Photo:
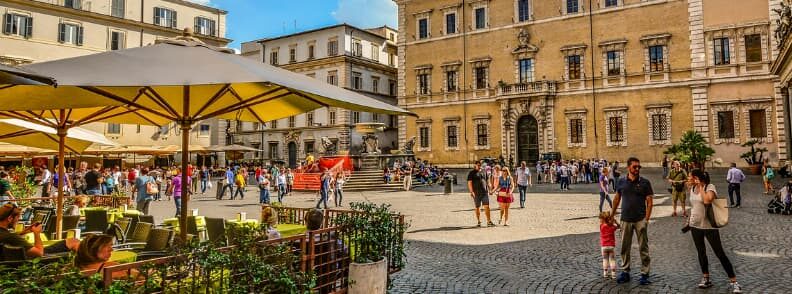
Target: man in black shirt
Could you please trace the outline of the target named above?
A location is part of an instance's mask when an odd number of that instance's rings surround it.
[[[481,171],[481,162],[477,161],[475,164],[474,170],[471,170],[467,178],[467,183],[470,194],[474,201],[476,218],[478,223],[477,226],[481,227],[480,208],[483,205],[488,227],[489,226],[496,226],[491,221],[487,188],[486,174]]]
[[[619,178],[616,187],[616,194],[613,200],[612,215],[616,215],[616,210],[621,202],[621,220],[622,240],[621,244],[622,272],[617,279],[617,283],[627,283],[630,279],[630,251],[634,232],[638,238],[642,267],[639,281],[641,285],[646,285],[651,283],[649,279],[650,261],[647,228],[651,214],[653,203],[653,190],[650,182],[646,179],[640,176],[640,171],[641,167],[640,162],[637,158],[632,157],[627,160],[627,167],[628,173],[626,177]]]
[[[5,245],[25,248],[26,256],[30,258],[45,256],[45,254],[52,254],[72,251],[76,252],[79,247],[79,240],[71,238],[60,241],[47,247],[44,247],[41,235],[43,228],[42,223],[36,223],[23,230],[22,232],[16,233],[12,231],[20,219],[22,210],[12,203],[8,203],[0,206],[0,246]],[[32,244],[25,240],[22,236],[28,233],[32,233],[34,237],[34,243]]]
[[[86,195],[101,195],[100,181],[103,177],[99,171],[101,168],[101,163],[96,163],[93,169],[87,172],[84,177],[86,185]]]

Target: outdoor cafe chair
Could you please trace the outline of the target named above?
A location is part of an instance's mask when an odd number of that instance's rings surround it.
[[[122,244],[126,243],[126,238],[125,233],[121,227],[118,223],[112,223],[108,229],[105,233],[108,235],[112,236],[115,238],[116,244]]]
[[[188,216],[187,219],[187,234],[191,234],[196,236],[201,240],[206,239],[205,237],[206,229],[204,228],[198,228],[196,216]]]
[[[129,231],[131,227],[131,225],[132,219],[128,218],[120,218],[122,219],[117,219],[115,222],[119,227],[125,238],[124,239],[129,235]]]
[[[121,249],[142,248],[147,243],[149,235],[152,229],[153,225],[150,223],[138,222],[135,227],[133,232],[130,238],[126,238],[125,243],[114,246],[115,249]]]
[[[2,257],[3,261],[23,261],[27,259],[26,252],[24,247],[15,246],[11,246],[3,243],[2,250]]]
[[[79,224],[80,219],[79,215],[71,215],[67,216],[63,216],[62,222],[62,226],[63,236],[61,237],[65,237],[67,232],[65,231],[70,230],[77,229]],[[54,227],[53,230],[53,235],[54,233]]]
[[[107,210],[85,210],[85,228],[84,233],[95,233],[99,234],[104,233],[107,229],[109,225],[108,220],[108,214]]]
[[[174,235],[174,231],[167,229],[156,228],[151,230],[148,239],[144,248],[139,252],[137,256],[137,260],[143,260],[160,257],[167,256],[168,254],[167,249],[170,245],[172,239]]]
[[[139,221],[149,223],[153,225],[156,225],[154,220],[154,216],[150,215],[140,215],[139,217]]]
[[[227,243],[225,228],[225,220],[222,218],[213,218],[205,217],[206,225],[206,230],[207,236],[209,241],[213,243],[218,243],[221,245],[225,246]]]
[[[131,220],[127,232],[126,239],[130,239],[133,232],[134,232],[134,228],[135,228],[140,219],[140,216],[131,214],[124,213],[122,218],[127,218]]]

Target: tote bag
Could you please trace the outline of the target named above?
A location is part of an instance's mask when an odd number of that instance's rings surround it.
[[[150,177],[149,176],[149,180],[146,184],[146,193],[150,195],[155,195],[159,193],[159,188],[155,181]]]
[[[713,228],[720,228],[725,226],[728,224],[729,214],[727,200],[724,198],[718,198],[716,193],[716,198],[713,199],[712,203],[706,206],[706,210],[707,218]]]

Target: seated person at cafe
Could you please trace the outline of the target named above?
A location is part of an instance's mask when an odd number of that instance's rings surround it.
[[[275,229],[278,223],[277,216],[274,210],[270,206],[266,205],[262,207],[262,211],[261,216],[262,224],[266,229],[267,239],[277,239],[281,238],[280,232]]]
[[[80,209],[86,207],[87,201],[87,197],[85,196],[79,196],[74,199],[74,203],[66,208],[64,215],[71,216],[79,216],[80,214]]]
[[[79,246],[80,241],[72,238],[61,241],[46,247],[43,246],[43,242],[41,238],[42,226],[40,223],[34,224],[25,229],[21,232],[15,234],[13,231],[21,216],[22,209],[13,204],[9,203],[0,207],[0,245],[7,245],[11,246],[22,247],[26,249],[27,256],[32,258],[41,257],[47,254],[61,253],[71,251],[76,251]],[[32,233],[34,237],[34,244],[30,244],[23,236],[28,233]]]
[[[88,234],[81,243],[74,259],[74,265],[80,269],[85,275],[92,275],[96,273],[100,273],[104,267],[118,265],[118,262],[109,261],[113,251],[113,236],[102,234]],[[126,270],[113,272],[113,278],[126,278],[130,276],[138,276],[138,270],[132,269],[129,275]]]

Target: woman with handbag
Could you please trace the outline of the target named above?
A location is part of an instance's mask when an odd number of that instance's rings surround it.
[[[698,285],[699,288],[709,288],[713,285],[710,279],[708,261],[706,251],[705,239],[707,240],[724,268],[730,281],[729,286],[733,293],[742,293],[741,287],[736,280],[734,269],[722,246],[718,226],[712,212],[708,213],[717,197],[717,192],[714,185],[710,184],[710,179],[709,174],[699,169],[696,169],[691,172],[691,176],[688,183],[690,186],[690,193],[691,211],[687,226],[682,231],[690,230],[697,252],[699,262],[703,276]]]
[[[503,167],[500,172],[501,175],[497,178],[498,186],[497,193],[497,200],[499,204],[500,208],[500,215],[499,224],[502,222],[504,226],[508,226],[509,214],[509,210],[510,204],[514,201],[513,192],[513,188],[512,177],[508,167]]]

